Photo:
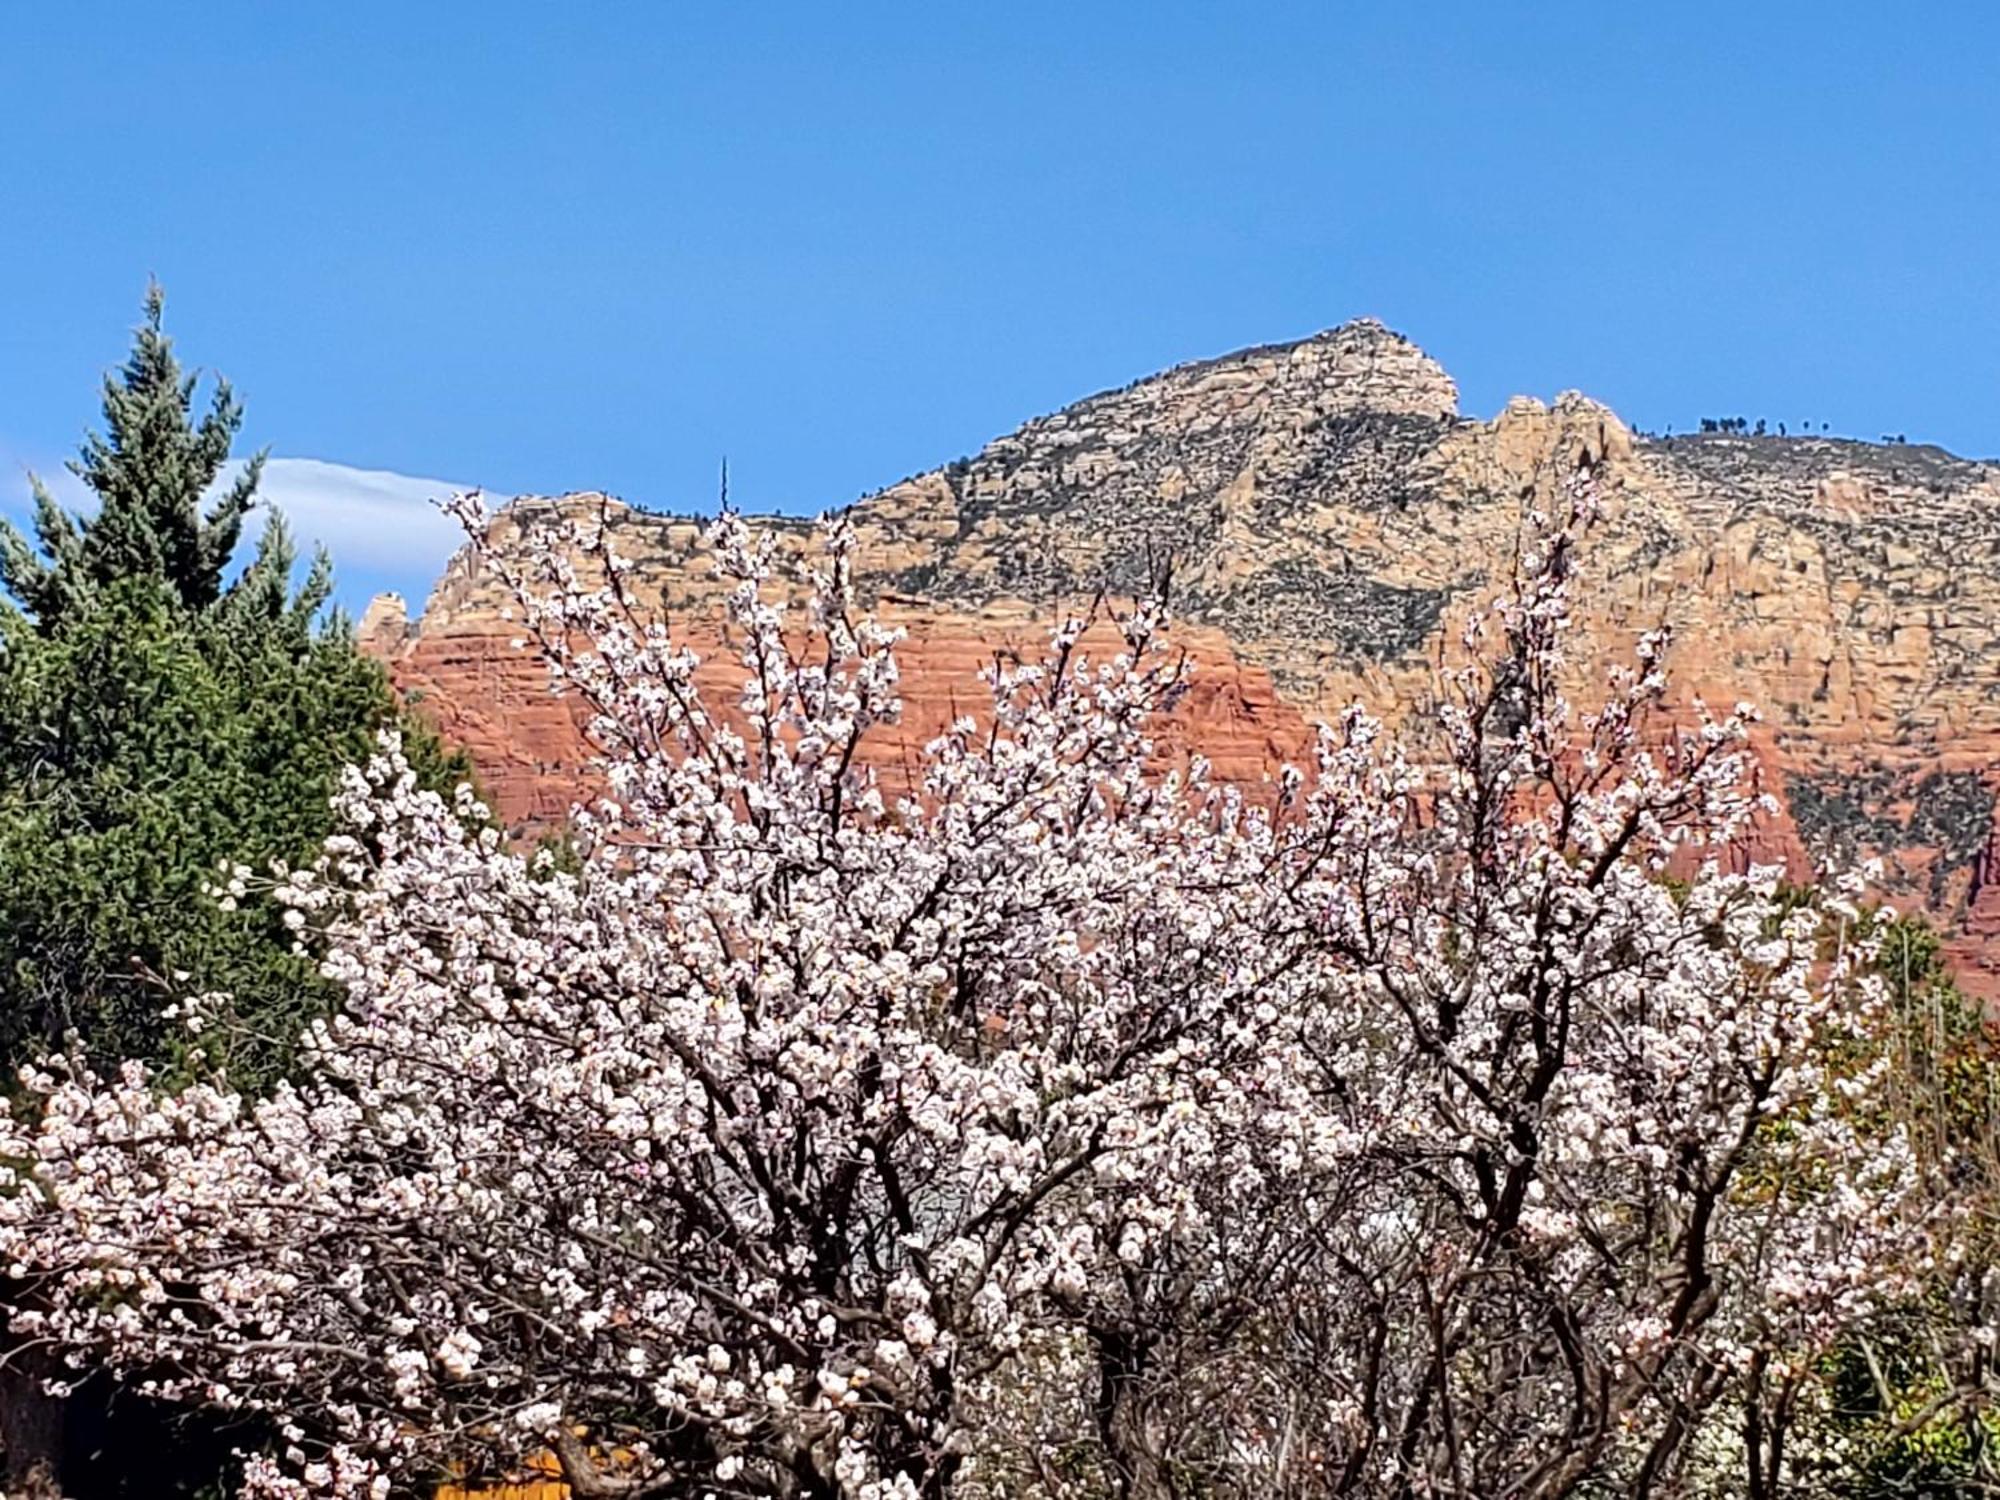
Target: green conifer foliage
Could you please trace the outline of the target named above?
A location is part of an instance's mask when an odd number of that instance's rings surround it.
[[[198,423],[192,418],[198,377],[182,372],[162,328],[164,296],[157,283],[148,288],[144,319],[124,368],[106,377],[102,394],[106,432],[88,436],[70,470],[96,494],[97,514],[80,520],[63,511],[39,482],[34,482],[35,528],[44,558],[10,524],[0,530],[0,583],[47,632],[87,606],[92,596],[120,579],[137,576],[157,577],[187,608],[202,609],[216,602],[245,517],[253,505],[265,455],[258,453],[203,515],[203,498],[222,470],[242,421],[242,406],[226,382],[217,381],[209,411]]]
[[[251,561],[231,579],[229,563],[257,494],[261,454],[217,492],[243,412],[229,386],[218,382],[205,416],[195,417],[197,377],[183,372],[162,329],[162,296],[150,288],[129,361],[105,381],[103,433],[87,437],[72,468],[98,499],[94,515],[69,515],[37,483],[35,542],[0,522],[0,649],[0,1066],[74,1043],[100,1067],[132,1055],[175,1068],[199,1045],[242,1084],[268,1084],[284,1071],[301,1027],[330,1004],[331,992],[270,910],[254,902],[239,910],[208,892],[226,862],[267,869],[311,858],[331,824],[328,799],[341,764],[367,755],[377,731],[399,715],[382,669],[357,650],[349,622],[327,607],[333,573],[323,552],[294,589],[295,549],[280,517],[270,517]],[[170,1012],[180,998],[227,991],[238,1022],[195,1041]],[[466,770],[419,725],[408,723],[434,783],[451,786]]]

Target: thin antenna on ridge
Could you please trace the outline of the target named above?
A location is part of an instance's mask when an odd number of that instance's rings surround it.
[[[729,504],[729,469],[728,460],[725,454],[721,460],[720,473],[720,485],[719,508],[726,511]]]

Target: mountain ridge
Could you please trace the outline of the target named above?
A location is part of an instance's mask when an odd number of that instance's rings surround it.
[[[1452,377],[1411,341],[1368,319],[1310,336],[1189,362],[1032,419],[973,454],[853,502],[858,582],[911,630],[912,727],[892,756],[956,701],[947,679],[1097,592],[1141,593],[1171,554],[1180,631],[1219,685],[1178,732],[1246,778],[1303,748],[1310,723],[1359,698],[1397,717],[1421,701],[1462,611],[1489,593],[1529,506],[1549,505],[1567,474],[1588,464],[1604,496],[1604,518],[1585,550],[1577,607],[1579,664],[1593,669],[1659,622],[1675,625],[1676,711],[1746,697],[1764,710],[1754,749],[1782,813],[1759,831],[1757,852],[1805,872],[1822,859],[1884,854],[1891,898],[1932,911],[1976,987],[2000,994],[2000,892],[1995,889],[2000,697],[2000,468],[1924,446],[1731,433],[1649,438],[1585,395],[1512,399],[1491,420],[1462,416]],[[549,821],[586,780],[573,718],[549,704],[533,659],[504,646],[497,585],[461,552],[414,625],[371,608],[364,631],[400,684],[467,740],[510,820]],[[642,593],[700,634],[717,601],[697,523],[585,495],[517,501],[494,519],[498,546],[568,507],[601,509]],[[797,518],[762,518],[800,547],[809,525]]]

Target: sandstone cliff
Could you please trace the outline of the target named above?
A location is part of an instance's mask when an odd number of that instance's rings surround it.
[[[1644,440],[1586,397],[1513,401],[1491,422],[1461,417],[1451,378],[1409,341],[1367,320],[1308,339],[1190,364],[1040,418],[969,457],[858,502],[864,581],[911,636],[904,657],[910,724],[878,753],[899,758],[976,693],[972,667],[1100,587],[1135,594],[1171,554],[1182,639],[1202,663],[1204,688],[1184,709],[1181,731],[1235,777],[1256,777],[1303,745],[1309,722],[1358,696],[1393,715],[1420,701],[1456,611],[1486,594],[1511,555],[1521,514],[1581,461],[1599,473],[1607,512],[1584,559],[1586,661],[1666,619],[1677,631],[1671,668],[1680,696],[1760,705],[1759,760],[1784,813],[1762,832],[1763,850],[1805,871],[1816,854],[1885,856],[1891,896],[1935,913],[1973,985],[2000,992],[2000,841],[1994,824],[2000,755],[2000,469],[1922,447],[1735,434]],[[538,664],[514,648],[497,586],[461,554],[412,626],[397,603],[370,612],[366,637],[406,693],[472,749],[505,816],[521,824],[559,819],[583,779],[586,753],[569,704],[550,696]],[[567,506],[601,509],[648,595],[709,641],[714,600],[696,522],[641,512],[595,495],[515,502],[496,523],[501,541]],[[772,522],[803,541],[803,522]]]

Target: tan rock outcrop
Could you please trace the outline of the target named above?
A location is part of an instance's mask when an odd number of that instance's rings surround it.
[[[382,659],[393,659],[407,642],[412,630],[406,603],[400,595],[386,592],[371,599],[356,628],[356,639],[363,650]]]

